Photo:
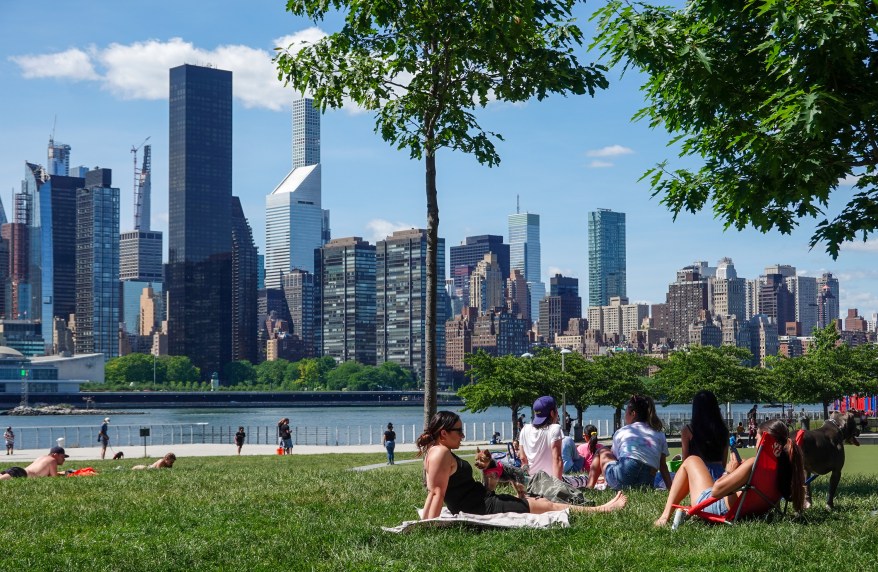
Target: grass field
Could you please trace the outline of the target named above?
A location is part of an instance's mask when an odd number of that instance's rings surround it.
[[[816,481],[815,505],[801,520],[788,516],[770,523],[752,521],[733,527],[688,523],[680,532],[651,527],[667,497],[661,492],[633,492],[624,511],[605,515],[572,515],[570,529],[471,532],[457,529],[421,531],[405,535],[386,534],[380,528],[416,518],[415,509],[425,501],[419,462],[357,473],[345,469],[383,461],[381,454],[267,457],[181,458],[173,470],[129,471],[137,460],[90,462],[101,474],[91,478],[17,479],[0,483],[4,520],[0,533],[0,570],[116,570],[357,571],[361,570],[546,571],[589,570],[824,570],[844,562],[858,562],[856,569],[870,569],[878,534],[878,447],[848,448],[848,463],[833,513],[823,507],[827,478]],[[591,495],[598,503],[610,499],[611,492],[596,492]]]

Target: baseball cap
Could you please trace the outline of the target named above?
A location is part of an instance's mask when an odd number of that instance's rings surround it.
[[[109,421],[110,423],[110,418],[108,417],[107,416],[104,420],[104,422],[108,423]]]
[[[64,447],[56,446],[51,448],[49,453],[50,455],[57,454],[63,455],[66,459],[70,456],[65,453]]]
[[[552,396],[541,396],[534,402],[533,407],[534,416],[533,423],[535,425],[543,425],[549,417],[552,411],[557,409],[556,402]]]

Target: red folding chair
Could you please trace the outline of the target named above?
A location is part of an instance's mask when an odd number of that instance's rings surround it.
[[[696,516],[714,523],[732,524],[741,518],[750,515],[763,515],[779,509],[778,504],[782,497],[777,485],[777,476],[778,458],[783,449],[769,433],[763,433],[757,447],[756,456],[747,482],[739,489],[742,493],[725,514],[721,516],[704,512],[705,508],[719,501],[719,498],[709,497],[695,506],[672,505],[677,509],[672,526],[674,530],[688,517]]]

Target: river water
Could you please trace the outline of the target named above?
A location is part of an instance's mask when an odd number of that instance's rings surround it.
[[[421,431],[423,422],[422,406],[396,406],[392,407],[236,408],[149,409],[138,412],[127,411],[111,415],[110,432],[111,442],[121,445],[141,445],[140,428],[149,427],[148,444],[203,443],[227,443],[239,426],[244,426],[250,443],[276,443],[276,423],[283,417],[289,417],[296,443],[319,445],[351,445],[380,443],[382,432],[389,421],[393,423],[398,436],[398,442],[411,443]],[[12,426],[16,434],[16,447],[22,449],[50,447],[63,437],[67,446],[97,446],[96,436],[105,414],[86,415],[4,416],[0,420],[3,427]],[[505,441],[512,436],[511,411],[507,408],[494,407],[480,413],[464,412],[459,408],[449,407],[453,411],[458,412],[466,423],[467,440],[488,440],[494,431],[500,432]],[[591,407],[584,412],[583,421],[597,425],[601,435],[609,435],[614,411],[609,407]],[[673,430],[690,414],[691,406],[683,404],[659,408],[659,414]],[[745,418],[751,404],[731,404],[731,412],[735,423]],[[760,406],[760,413],[774,416],[780,413],[780,409]],[[815,417],[819,417],[819,406],[807,406],[807,410]],[[575,417],[575,409],[568,407],[569,414]],[[528,408],[521,412],[529,416]]]

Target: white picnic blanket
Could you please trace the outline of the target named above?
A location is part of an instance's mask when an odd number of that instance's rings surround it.
[[[484,515],[480,515],[464,513],[453,514],[444,506],[439,517],[425,520],[406,521],[396,527],[382,527],[386,532],[403,533],[419,528],[470,527],[480,529],[505,528],[547,528],[552,526],[569,527],[569,509],[548,512],[540,514],[522,513],[503,513]],[[417,512],[422,515],[422,508]]]

